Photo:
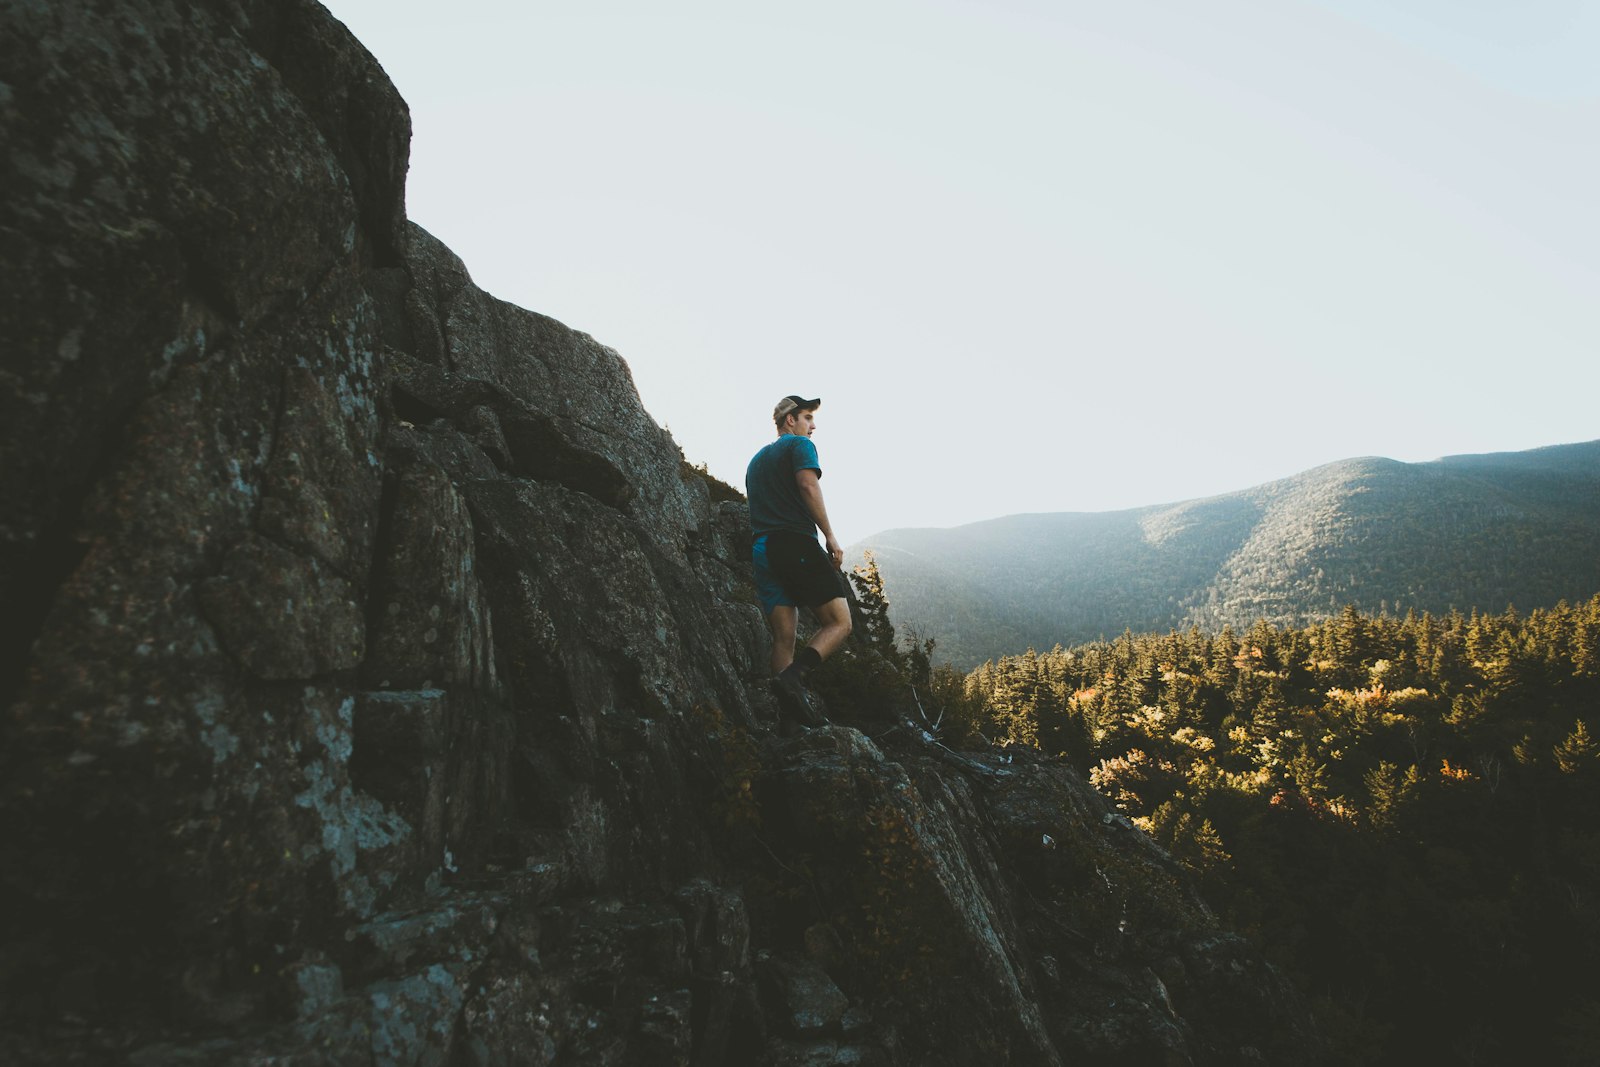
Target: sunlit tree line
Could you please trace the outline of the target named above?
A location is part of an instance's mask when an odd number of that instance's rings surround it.
[[[1600,1062],[1600,707],[1600,600],[1528,613],[1377,616],[1350,610],[1310,627],[1176,632],[1005,657],[973,670],[960,690],[944,687],[952,743],[1028,744],[1076,763],[1108,798],[1194,872],[1225,922],[1250,934],[1317,997],[1329,1030],[1352,1062]]]

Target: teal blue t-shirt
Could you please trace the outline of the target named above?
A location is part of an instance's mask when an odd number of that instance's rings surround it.
[[[755,455],[747,468],[746,485],[753,539],[778,530],[788,530],[815,537],[817,529],[796,484],[796,472],[805,469],[821,470],[816,449],[809,437],[787,433],[766,446]]]

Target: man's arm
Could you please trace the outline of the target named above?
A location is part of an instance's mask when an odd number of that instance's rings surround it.
[[[820,487],[820,472],[812,468],[805,468],[795,472],[798,490],[811,516],[823,534],[826,548],[838,566],[842,566],[844,552],[835,537],[827,513]]]

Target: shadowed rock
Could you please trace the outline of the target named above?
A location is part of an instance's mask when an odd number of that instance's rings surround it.
[[[900,732],[871,741],[848,722],[783,741],[767,683],[765,628],[751,586],[744,505],[713,495],[640,403],[624,360],[591,337],[482,293],[454,254],[402,216],[408,113],[376,62],[314,2],[12,2],[0,5],[0,242],[0,504],[0,701],[0,1054],[7,1062],[555,1064],[969,1064],[1314,1062],[1319,1044],[1294,990],[1216,923],[1169,859],[1135,831],[1107,822],[1102,802],[1065,766],[950,754]]]

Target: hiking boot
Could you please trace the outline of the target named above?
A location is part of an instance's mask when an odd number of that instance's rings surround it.
[[[815,727],[825,725],[827,721],[817,709],[809,694],[803,685],[793,674],[786,671],[772,679],[772,688],[779,701],[780,708],[792,718],[809,727]]]

